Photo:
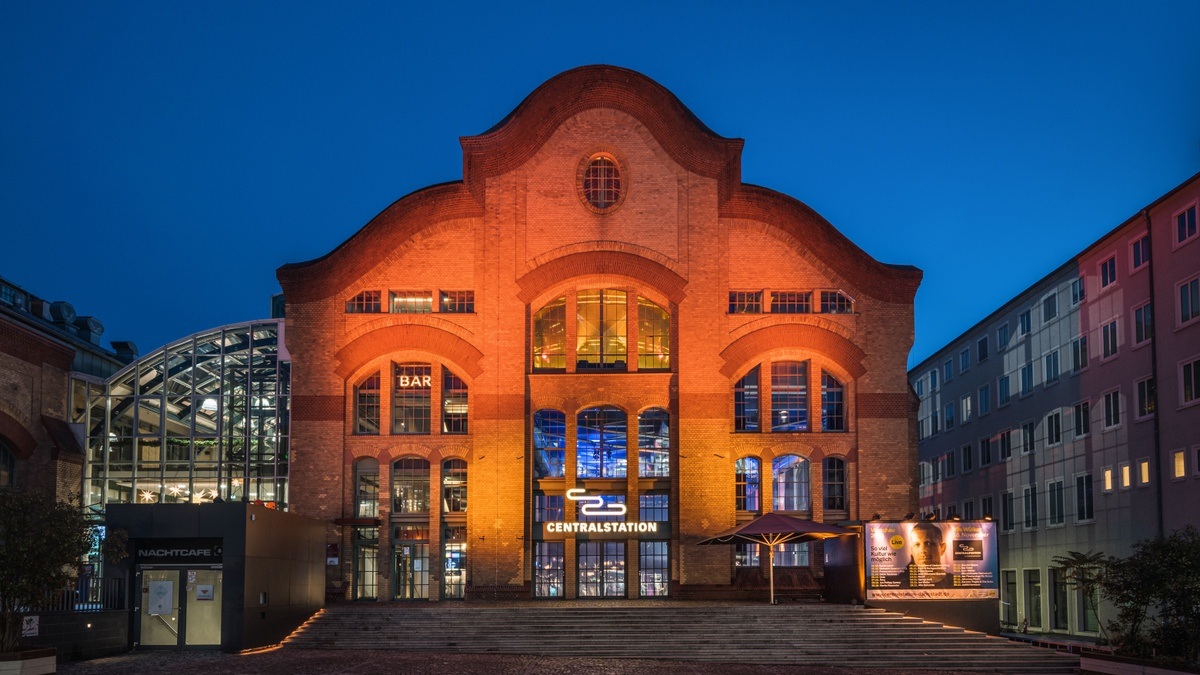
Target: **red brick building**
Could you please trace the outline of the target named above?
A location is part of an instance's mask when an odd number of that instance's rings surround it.
[[[912,267],[881,265],[799,200],[740,181],[741,140],[717,136],[662,86],[633,71],[596,65],[568,71],[543,84],[492,130],[463,139],[463,180],[432,186],[400,199],[320,260],[283,266],[278,273],[287,301],[287,346],[292,356],[290,509],[330,522],[329,541],[338,545],[330,581],[349,581],[352,598],[695,596],[758,583],[767,557],[750,548],[698,547],[694,542],[771,509],[830,523],[915,510],[916,437],[905,362],[913,340],[913,298],[922,274]],[[821,575],[820,555],[801,544],[778,555],[783,580],[804,584]]]

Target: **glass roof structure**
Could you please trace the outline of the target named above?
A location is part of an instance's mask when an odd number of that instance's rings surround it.
[[[203,503],[217,500],[259,502],[281,509],[287,508],[290,360],[285,348],[283,319],[236,324],[201,332],[152,352],[117,372],[88,395],[86,423],[88,455],[83,478],[84,508],[99,517],[108,503]]]

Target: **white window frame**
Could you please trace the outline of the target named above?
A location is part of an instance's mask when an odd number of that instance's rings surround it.
[[[1081,518],[1078,510],[1079,496],[1079,488],[1080,478],[1085,476],[1090,477],[1092,476],[1091,472],[1086,471],[1076,473],[1073,478],[1073,494],[1075,507],[1075,523],[1087,523],[1094,522],[1095,518],[1095,479],[1092,480],[1092,495],[1090,496],[1089,503],[1091,507],[1091,516],[1086,518]]]
[[[1072,373],[1078,373],[1087,369],[1090,363],[1090,347],[1087,333],[1084,333],[1071,339],[1072,361]],[[1082,363],[1076,368],[1077,361]]]
[[[1079,276],[1071,282],[1071,306],[1076,306],[1085,300],[1086,300],[1086,293],[1085,276]]]
[[[1047,414],[1044,419],[1045,431],[1044,435],[1045,441],[1044,445],[1048,448],[1058,446],[1062,444],[1062,417],[1061,410],[1056,410]]]
[[[1045,326],[1058,318],[1059,313],[1057,289],[1043,297],[1040,302],[1041,308],[1042,320],[1041,325]],[[1047,317],[1047,309],[1050,308],[1050,315]]]
[[[1147,267],[1150,260],[1150,241],[1148,232],[1144,231],[1134,236],[1130,242],[1129,249],[1129,267],[1131,275]],[[1135,258],[1135,253],[1143,241],[1146,245],[1141,263],[1137,264]]]
[[[1131,335],[1133,348],[1141,347],[1152,341],[1153,337],[1153,312],[1151,303],[1147,301],[1135,307],[1130,313],[1132,325]],[[1139,341],[1139,334],[1143,325],[1139,320],[1139,313],[1143,313],[1150,312],[1150,323],[1148,331],[1142,335]]]
[[[1114,319],[1101,326],[1102,346],[1100,361],[1105,362],[1119,357],[1119,320]],[[1111,333],[1111,343],[1112,351],[1108,352],[1110,345],[1110,331]]]
[[[1091,417],[1090,400],[1076,402],[1072,408],[1073,436],[1076,439],[1083,438],[1091,434]],[[1079,429],[1079,421],[1081,417],[1086,421],[1087,429],[1081,433]],[[1082,408],[1086,406],[1086,414],[1081,416]]]
[[[1117,276],[1116,253],[1105,256],[1097,265],[1097,275],[1100,281],[1100,288],[1101,292],[1116,285],[1118,277]]]
[[[1177,365],[1177,373],[1178,389],[1177,394],[1180,408],[1191,407],[1200,404],[1200,354],[1180,360]],[[1192,372],[1192,382],[1193,398],[1185,401],[1185,372],[1189,367]]]
[[[960,399],[959,416],[959,424],[965,424],[971,422],[974,418],[974,401],[971,393],[968,393]]]
[[[1102,397],[1104,408],[1103,431],[1109,431],[1121,428],[1122,424],[1121,413],[1121,400],[1120,389],[1118,388],[1105,392]],[[1115,403],[1116,409],[1114,411],[1109,407]],[[1111,424],[1109,423],[1115,416],[1115,421]]]
[[[1197,201],[1193,202],[1181,208],[1174,213],[1170,222],[1170,227],[1172,246],[1173,250],[1183,246],[1195,240],[1200,237],[1200,222],[1198,223],[1197,232],[1186,236],[1181,241],[1178,237],[1178,217],[1190,209],[1194,209],[1200,211],[1197,207]],[[1196,221],[1200,221],[1200,212],[1195,215]]]
[[[1154,377],[1150,375],[1134,381],[1135,404],[1134,417],[1135,421],[1139,421],[1149,419],[1154,417],[1157,406],[1157,387],[1155,386],[1154,396],[1155,400],[1152,409],[1146,414],[1141,414],[1142,404],[1143,384],[1154,381]]]
[[[1061,477],[1048,480],[1046,484],[1047,490],[1047,527],[1060,527],[1065,526],[1066,521],[1065,506],[1066,508],[1065,487],[1065,480]],[[1056,515],[1055,502],[1055,494],[1053,488],[1057,483],[1058,491],[1057,520],[1055,520]]]
[[[1190,286],[1193,282],[1197,283],[1197,291],[1196,296],[1200,298],[1200,274],[1190,276],[1175,285],[1175,291],[1173,303],[1175,308],[1174,317],[1174,322],[1177,328],[1193,325],[1200,320],[1200,312],[1194,314],[1189,318],[1184,320],[1182,314],[1183,310],[1183,306],[1181,294],[1183,287]]]
[[[1061,361],[1058,349],[1056,348],[1050,350],[1044,354],[1042,358],[1043,372],[1043,386],[1048,386],[1058,382],[1061,377]]]

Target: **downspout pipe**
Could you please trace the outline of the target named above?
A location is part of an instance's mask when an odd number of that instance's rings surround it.
[[[1155,413],[1153,417],[1153,447],[1152,460],[1155,464],[1155,472],[1158,477],[1155,485],[1157,537],[1161,539],[1165,536],[1164,514],[1164,484],[1167,479],[1166,472],[1166,463],[1163,457],[1160,428],[1161,413],[1158,404],[1158,385],[1163,381],[1159,374],[1158,352],[1159,324],[1162,316],[1156,302],[1158,295],[1154,277],[1156,257],[1153,244],[1153,225],[1150,215],[1150,208],[1141,211],[1147,227],[1147,237],[1151,253],[1148,263],[1148,268],[1150,291],[1150,305],[1152,313],[1152,327],[1154,334],[1151,340],[1150,348],[1153,381],[1155,385]]]

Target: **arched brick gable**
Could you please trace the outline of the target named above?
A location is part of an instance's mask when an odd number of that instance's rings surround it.
[[[15,456],[19,459],[29,459],[37,448],[37,441],[21,423],[6,413],[0,410],[0,437],[6,439]]]
[[[852,280],[867,295],[886,302],[911,303],[922,277],[921,271],[911,266],[897,266],[880,263],[853,243],[814,210],[800,201],[769,189],[742,183],[728,200],[719,205],[719,217],[757,221],[783,229],[794,238],[794,248],[811,248],[820,260],[844,278]]]
[[[720,200],[728,196],[728,190],[740,183],[740,161],[743,139],[727,138],[715,134],[669,91],[645,75],[619,67],[596,65],[576,68],[550,79],[535,90],[499,123],[485,133],[460,139],[464,152],[464,180],[472,193],[482,197],[487,178],[508,172],[528,161],[559,126],[576,114],[593,108],[611,108],[627,113],[640,121],[675,162],[698,175],[718,179]]]
[[[678,304],[685,298],[686,280],[660,263],[629,253],[617,251],[590,251],[571,254],[546,262],[517,280],[520,290],[519,297],[526,304],[530,303],[545,289],[570,278],[588,275],[618,275],[632,278],[662,292],[670,301]]]
[[[339,350],[335,356],[338,362],[335,372],[344,379],[349,378],[354,372],[382,354],[403,350],[418,350],[434,354],[460,367],[469,378],[479,377],[484,371],[480,363],[483,355],[476,347],[459,337],[443,330],[421,325],[394,325],[373,331],[354,340]]]
[[[720,354],[724,361],[721,371],[726,377],[732,377],[747,364],[758,358],[763,353],[782,346],[793,346],[820,353],[836,363],[854,378],[858,378],[867,372],[862,362],[866,355],[859,346],[841,336],[817,326],[802,324],[789,324],[768,327],[749,333],[726,347]]]
[[[465,189],[461,181],[429,187],[409,194],[393,203],[347,240],[325,256],[307,262],[284,264],[276,272],[289,304],[319,300],[339,292],[362,277],[387,253],[423,229],[448,220],[483,217],[483,207]]]

